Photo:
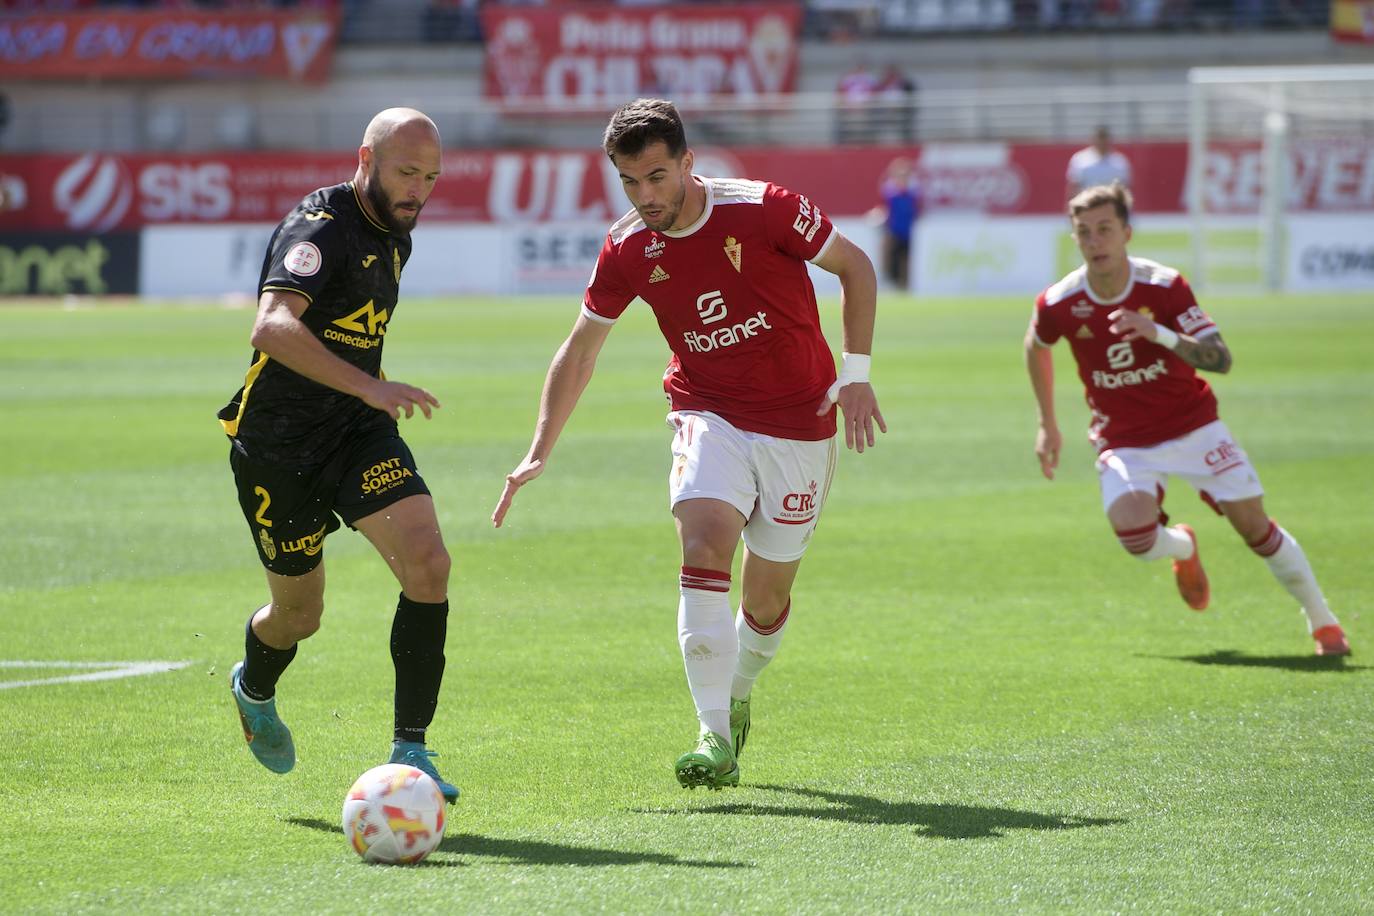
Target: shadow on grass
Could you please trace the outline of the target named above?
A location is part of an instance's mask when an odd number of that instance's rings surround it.
[[[1239,650],[1218,650],[1207,654],[1184,656],[1141,655],[1137,657],[1188,662],[1201,665],[1268,668],[1304,672],[1321,672],[1350,673],[1369,670],[1370,666],[1352,665],[1347,662],[1347,657],[1340,656],[1292,655],[1274,655],[1270,656],[1248,655]]]
[[[471,834],[445,835],[437,851],[470,856],[479,856],[506,860],[517,864],[601,866],[647,864],[701,868],[752,868],[747,863],[681,858],[672,854],[628,851],[581,846],[562,845],[531,840],[502,840]],[[342,835],[342,826],[313,818],[289,817],[286,821],[301,827]],[[455,861],[426,859],[421,865],[441,865],[450,867],[463,864]]]
[[[640,809],[636,813],[681,814],[703,813],[791,817],[865,824],[908,825],[918,827],[920,835],[946,839],[970,839],[1003,836],[1008,829],[1057,830],[1116,825],[1126,821],[1118,818],[1088,818],[1069,815],[1044,814],[1003,808],[934,803],[892,802],[869,796],[829,792],[793,786],[759,785],[750,788],[801,796],[826,802],[828,807],[763,804],[750,802],[721,804],[699,809]]]

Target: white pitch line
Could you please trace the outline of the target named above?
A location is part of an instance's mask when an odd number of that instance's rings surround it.
[[[84,673],[21,681],[0,681],[0,690],[14,688],[64,683],[88,682],[117,679],[178,670],[192,664],[188,661],[146,661],[136,662],[120,661],[98,662],[5,660],[0,660],[0,668],[95,669]]]

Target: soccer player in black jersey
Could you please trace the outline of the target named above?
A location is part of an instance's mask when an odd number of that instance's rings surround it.
[[[366,128],[353,180],[310,193],[279,225],[271,239],[261,273],[258,310],[251,337],[254,352],[243,386],[218,415],[231,444],[229,457],[241,506],[267,577],[271,600],[247,622],[245,659],[233,667],[230,683],[248,745],[261,764],[281,774],[295,766],[294,741],[275,709],[275,685],[302,641],[318,630],[324,607],[323,541],[343,522],[366,535],[387,562],[402,586],[390,636],[395,675],[394,742],[390,761],[415,765],[433,777],[450,803],[459,790],[439,777],[424,737],[435,711],[443,673],[450,560],[441,536],[432,498],[396,425],[401,414],[430,416],[439,403],[429,391],[382,377],[381,356],[387,325],[396,309],[401,272],[411,252],[410,234],[441,170],[441,142],[433,121],[414,109],[392,108],[377,114]]]

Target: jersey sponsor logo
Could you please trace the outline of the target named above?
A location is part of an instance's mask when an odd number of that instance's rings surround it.
[[[644,258],[651,259],[660,257],[666,248],[666,242],[662,239],[655,236],[654,241],[644,247]]]
[[[724,249],[734,268],[738,272],[742,272],[742,244],[738,242],[733,236],[727,236],[725,240]]]
[[[714,290],[701,294],[696,301],[696,309],[703,324],[710,324],[724,319],[727,314],[727,308],[720,290]]]
[[[1087,325],[1085,324],[1080,326],[1078,331],[1076,332],[1075,337],[1079,339],[1091,339],[1095,336]]]
[[[802,196],[799,200],[799,213],[793,224],[793,229],[808,242],[812,241],[820,226],[822,214],[819,207],[812,205],[806,197]]]
[[[806,491],[789,493],[784,496],[781,502],[782,510],[779,515],[774,517],[772,521],[788,525],[797,525],[809,523],[815,518],[818,509],[817,500],[818,483],[813,479],[809,483]]]
[[[302,552],[307,556],[314,556],[322,550],[326,530],[326,526],[322,526],[317,532],[291,541],[285,541],[281,543],[281,552],[284,554],[298,552]]]
[[[401,459],[397,457],[378,462],[363,472],[361,480],[361,488],[364,494],[375,494],[387,491],[401,484],[404,480],[415,476],[411,470],[401,464]]]
[[[655,265],[649,277],[649,284],[661,282],[670,279],[670,275],[663,269],[661,265]]]
[[[370,254],[365,257],[362,262],[362,266],[364,269],[368,268],[377,260],[377,256],[374,254]]]
[[[1213,475],[1217,475],[1233,469],[1245,463],[1245,455],[1238,445],[1228,440],[1222,440],[1217,447],[1207,452],[1204,457],[1205,462]]]
[[[1085,319],[1090,318],[1093,313],[1093,305],[1086,300],[1079,300],[1070,307],[1071,314],[1076,318]]]
[[[766,313],[761,310],[743,322],[717,328],[709,334],[692,331],[684,331],[683,338],[690,352],[705,353],[729,347],[756,336],[763,330],[773,330],[772,326],[768,323]]]
[[[322,265],[322,256],[320,250],[314,243],[307,241],[302,241],[293,246],[287,253],[283,262],[284,267],[292,274],[299,277],[309,277],[318,273]]]
[[[304,218],[309,221],[318,221],[324,219],[333,220],[333,215],[324,211],[312,211],[304,214]]]
[[[1125,341],[1110,345],[1106,351],[1106,356],[1110,368],[1119,370],[1128,368],[1134,364],[1135,356],[1131,344]]]
[[[1207,315],[1203,313],[1199,306],[1194,305],[1179,316],[1178,321],[1180,328],[1186,333],[1190,334],[1199,329],[1209,326],[1211,322]]]
[[[1092,373],[1092,381],[1094,386],[1101,389],[1113,389],[1150,383],[1167,374],[1165,359],[1161,358],[1154,363],[1137,369],[1130,369],[1112,373],[1096,370]]]
[[[369,299],[364,305],[348,315],[334,320],[333,324],[346,330],[378,336],[383,336],[386,331],[386,326],[389,319],[389,311],[384,308],[379,310],[375,309],[373,300]]]

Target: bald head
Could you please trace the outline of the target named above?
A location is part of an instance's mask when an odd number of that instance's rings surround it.
[[[441,167],[441,143],[438,130],[433,121],[421,112],[410,108],[391,108],[378,113],[367,126],[358,154],[358,167],[355,182],[369,215],[395,232],[408,233],[412,228],[439,175]]]
[[[362,144],[378,155],[385,155],[387,148],[395,144],[440,145],[439,131],[433,121],[420,111],[411,108],[399,107],[384,110],[375,115],[366,128]]]

